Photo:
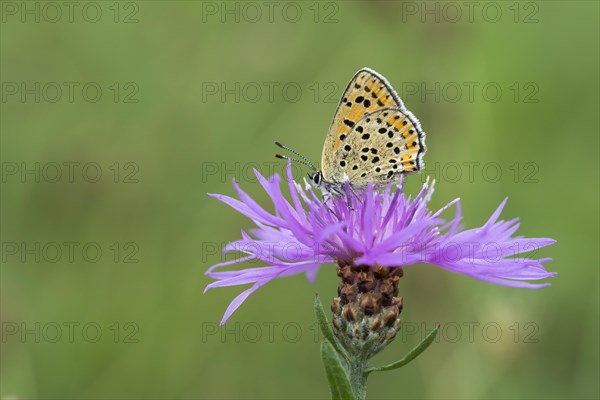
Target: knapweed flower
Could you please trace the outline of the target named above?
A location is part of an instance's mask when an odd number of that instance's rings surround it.
[[[371,187],[357,193],[346,187],[346,195],[323,202],[306,182],[304,188],[293,180],[291,164],[287,165],[289,200],[283,195],[280,175],[276,174],[267,179],[255,170],[256,177],[273,202],[274,213],[268,212],[233,182],[239,200],[219,194],[211,195],[251,219],[257,227],[248,232],[242,231],[242,238],[226,246],[224,252],[242,252],[246,256],[214,265],[205,273],[216,281],[208,285],[206,290],[217,287],[254,284],[231,302],[221,322],[222,325],[250,294],[273,279],[305,272],[310,282],[314,280],[319,267],[324,264],[337,264],[337,271],[341,279],[338,297],[332,306],[336,330],[356,329],[350,322],[355,321],[370,324],[370,330],[388,326],[392,337],[397,330],[401,299],[396,297],[402,269],[412,264],[427,263],[490,283],[523,288],[540,288],[549,284],[531,282],[555,276],[555,272],[547,272],[542,265],[551,259],[522,258],[517,255],[555,243],[553,239],[514,236],[519,226],[518,219],[503,221],[498,219],[506,201],[502,202],[483,226],[472,229],[461,229],[461,203],[458,198],[434,213],[427,208],[435,186],[426,182],[414,199],[402,192],[403,180],[380,191]],[[222,267],[249,260],[259,260],[266,265],[260,267],[220,271]],[[454,216],[446,221],[441,216],[454,207]]]

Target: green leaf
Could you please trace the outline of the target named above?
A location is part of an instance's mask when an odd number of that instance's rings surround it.
[[[401,367],[407,364],[417,357],[431,345],[435,338],[439,330],[440,325],[438,324],[432,332],[420,343],[408,353],[405,357],[400,360],[390,364],[384,366],[378,367],[373,367],[366,370],[365,373],[377,372],[382,371],[388,371],[396,369]]]
[[[324,339],[321,344],[321,354],[327,377],[331,393],[332,400],[351,400],[355,399],[347,373],[340,359],[338,354],[330,342]]]
[[[348,356],[346,352],[343,348],[338,340],[335,336],[333,332],[330,324],[325,315],[322,303],[318,294],[316,294],[314,304],[315,312],[320,329],[324,336],[331,344],[339,354],[341,354],[348,361]]]

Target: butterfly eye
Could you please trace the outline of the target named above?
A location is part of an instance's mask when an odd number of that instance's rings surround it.
[[[312,177],[313,181],[316,185],[319,185],[321,181],[321,173],[319,172],[315,172]]]

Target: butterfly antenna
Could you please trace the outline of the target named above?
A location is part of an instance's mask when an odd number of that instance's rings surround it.
[[[279,154],[275,154],[275,157],[278,158],[282,159],[289,160],[300,163],[309,167],[315,170],[316,170],[314,166],[310,163],[306,161],[299,159],[294,158],[292,157],[286,156]]]
[[[276,155],[277,158],[281,158],[290,159],[301,163],[308,166],[315,171],[317,171],[318,170],[310,160],[298,152],[284,145],[277,141],[275,141],[275,145],[292,153],[301,158],[303,161],[297,160],[299,159],[293,159],[293,158]]]

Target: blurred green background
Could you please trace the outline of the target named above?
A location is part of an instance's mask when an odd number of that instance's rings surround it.
[[[481,225],[506,195],[510,198],[502,218],[521,217],[523,236],[556,238],[559,244],[539,251],[536,257],[553,257],[547,269],[560,272],[550,288],[534,291],[494,286],[427,265],[408,268],[399,288],[405,301],[405,327],[395,344],[375,359],[376,363],[392,362],[403,354],[439,321],[443,338],[404,370],[373,375],[368,382],[370,398],[599,398],[599,323],[599,187],[599,3],[587,1],[509,2],[222,2],[160,1],[72,3],[3,1],[1,26],[2,288],[1,395],[3,399],[66,398],[80,399],[197,398],[327,398],[328,391],[319,356],[311,301],[317,291],[327,303],[336,293],[337,281],[333,266],[323,266],[313,286],[302,275],[278,280],[260,289],[235,313],[223,330],[215,329],[229,302],[245,288],[237,287],[201,292],[210,281],[204,271],[222,258],[215,250],[252,226],[250,221],[208,196],[207,192],[233,195],[232,177],[264,205],[268,200],[252,176],[252,166],[267,174],[282,167],[272,157],[274,140],[280,140],[319,162],[322,144],[342,89],[357,70],[366,65],[385,75],[420,120],[427,135],[426,174],[408,178],[407,192],[415,193],[425,175],[438,179],[432,209],[461,196],[466,226]]]

